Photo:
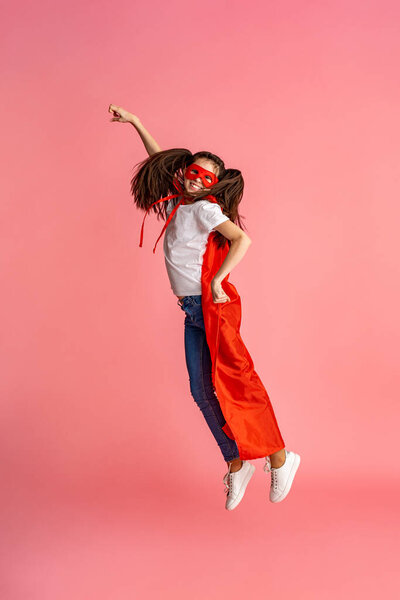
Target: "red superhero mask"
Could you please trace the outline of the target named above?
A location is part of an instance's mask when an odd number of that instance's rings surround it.
[[[187,167],[185,171],[185,176],[187,179],[194,180],[200,177],[205,187],[208,188],[218,182],[218,179],[214,173],[203,168],[195,163],[193,163]]]

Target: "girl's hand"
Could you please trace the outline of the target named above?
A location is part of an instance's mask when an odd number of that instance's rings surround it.
[[[214,303],[224,303],[230,301],[230,299],[223,289],[220,281],[213,279],[211,282],[211,289]]]
[[[114,117],[110,119],[111,122],[116,121],[124,123],[129,122],[133,124],[138,123],[139,121],[138,117],[130,113],[121,107],[111,104],[109,106],[109,112],[113,113]]]

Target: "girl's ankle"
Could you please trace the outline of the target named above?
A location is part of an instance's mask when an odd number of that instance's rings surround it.
[[[231,464],[230,471],[231,473],[239,471],[242,467],[243,465],[243,461],[239,459],[235,459],[234,461],[230,461],[230,466]]]

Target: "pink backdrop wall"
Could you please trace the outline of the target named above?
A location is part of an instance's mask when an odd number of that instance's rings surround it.
[[[15,2],[2,8],[1,281],[1,431],[3,597],[8,599],[171,598],[264,597],[268,592],[280,598],[372,598],[379,591],[395,598],[394,547],[397,528],[399,284],[399,109],[400,7],[398,2],[224,2],[83,2]],[[221,454],[190,394],[183,347],[183,316],[169,287],[160,244],[151,252],[163,222],[147,217],[143,248],[138,247],[142,214],[134,208],[128,188],[134,165],[148,155],[131,125],[109,122],[108,104],[115,103],[138,115],[162,148],[210,149],[243,173],[246,188],[240,210],[253,243],[245,259],[230,273],[243,301],[242,335],[271,399],[286,444],[303,458],[291,495],[278,507],[267,502],[267,480],[260,469],[239,508],[230,515],[225,511],[222,478],[226,470]]]

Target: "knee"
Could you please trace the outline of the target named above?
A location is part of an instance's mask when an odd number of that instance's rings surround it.
[[[204,386],[200,386],[196,385],[191,382],[190,385],[190,391],[193,398],[196,403],[199,407],[201,409],[205,408],[209,403],[207,396],[205,392]]]
[[[191,384],[190,388],[191,394],[195,401],[201,409],[211,406],[215,408],[219,403],[214,390],[212,382],[204,384],[201,386]]]

